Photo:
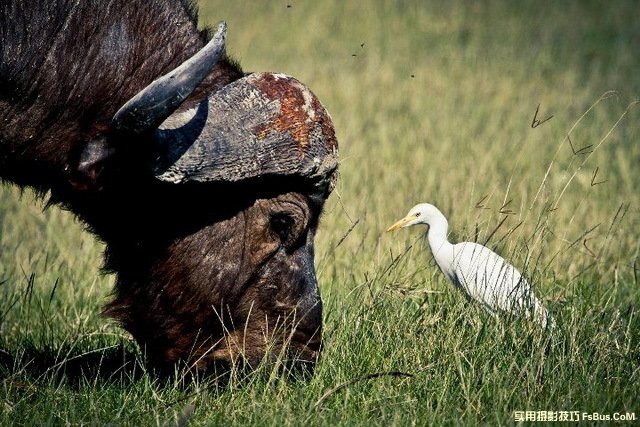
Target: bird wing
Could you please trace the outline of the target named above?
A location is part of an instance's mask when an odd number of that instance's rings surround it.
[[[458,284],[470,297],[486,306],[493,311],[497,310],[510,311],[525,308],[530,304],[529,300],[531,292],[531,286],[515,267],[507,262],[499,255],[484,246],[470,242],[464,242],[454,245],[453,267]]]

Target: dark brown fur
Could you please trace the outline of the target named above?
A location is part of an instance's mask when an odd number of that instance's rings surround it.
[[[204,43],[203,35],[197,31],[194,8],[189,1],[104,0],[36,0],[28,2],[13,0],[0,4],[0,124],[0,169],[4,179],[46,190],[67,189],[68,175],[84,143],[107,129],[112,116],[125,102],[156,78],[179,65],[195,53]],[[242,71],[226,58],[216,68],[193,98],[197,98],[242,76]]]
[[[181,360],[205,370],[220,361],[227,364],[244,360],[255,366],[272,344],[276,355],[291,337],[294,356],[314,362],[320,347],[321,306],[313,264],[313,238],[323,201],[302,180],[270,178],[231,184],[189,184],[178,186],[157,181],[149,174],[149,141],[124,139],[108,149],[115,153],[99,172],[103,176],[99,186],[84,185],[85,171],[78,171],[79,157],[109,131],[110,120],[119,107],[154,79],[181,64],[201,47],[206,36],[197,31],[195,9],[187,0],[79,0],[11,0],[0,5],[0,178],[24,186],[32,186],[43,194],[50,190],[51,201],[73,211],[107,244],[105,268],[117,274],[116,297],[105,311],[131,332],[157,366],[168,367]],[[243,75],[238,65],[224,58],[183,106],[191,106],[199,99]]]

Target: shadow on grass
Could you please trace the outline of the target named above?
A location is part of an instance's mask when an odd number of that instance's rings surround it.
[[[307,382],[313,375],[313,366],[302,364],[290,364],[285,360],[278,360],[261,363],[257,368],[242,364],[231,367],[226,364],[216,365],[214,369],[203,372],[190,371],[184,364],[177,365],[172,369],[155,368],[148,364],[146,358],[135,345],[128,343],[120,343],[111,346],[90,350],[62,346],[58,348],[42,347],[26,345],[12,353],[0,347],[0,381],[12,383],[18,387],[40,384],[63,384],[73,389],[87,387],[129,386],[146,378],[160,385],[169,385],[184,391],[191,390],[191,385],[216,393],[226,390],[231,378],[234,378],[236,386],[244,386],[260,380],[268,381],[274,372],[291,383],[300,381]]]
[[[0,348],[0,380],[27,380],[41,382],[51,381],[56,383],[63,382],[73,387],[77,387],[89,384],[127,384],[135,382],[149,372],[143,362],[143,358],[131,345],[123,344],[119,344],[96,350],[84,351],[62,348],[36,348],[32,346],[24,347],[14,354]]]

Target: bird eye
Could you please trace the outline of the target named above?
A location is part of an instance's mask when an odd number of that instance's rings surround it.
[[[285,213],[276,213],[271,216],[270,220],[270,224],[271,228],[278,236],[283,242],[287,240],[290,236],[292,228],[294,221],[292,217]]]
[[[418,212],[414,214],[415,217],[419,217],[420,216],[420,212]]]

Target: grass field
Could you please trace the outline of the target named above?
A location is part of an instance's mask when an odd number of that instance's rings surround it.
[[[113,278],[99,275],[102,247],[66,212],[48,209],[30,193],[3,186],[0,193],[0,425],[84,424],[139,425],[349,425],[514,424],[515,410],[633,413],[640,419],[640,260],[640,173],[640,106],[630,105],[640,98],[640,24],[636,1],[577,2],[321,1],[205,2],[200,17],[211,25],[221,18],[229,23],[228,49],[248,70],[279,71],[296,76],[311,87],[332,115],[340,143],[340,182],[327,204],[317,239],[316,264],[325,307],[325,352],[314,377],[308,382],[284,381],[264,370],[219,388],[205,382],[188,385],[158,382],[140,367],[141,355],[128,335],[98,314],[108,298]],[[421,229],[410,229],[387,235],[383,231],[416,203],[434,202],[449,218],[452,241],[476,240],[496,249],[532,278],[538,294],[556,318],[557,328],[551,335],[522,320],[489,316],[448,285],[435,266]],[[531,127],[538,106],[537,120],[551,119]]]

